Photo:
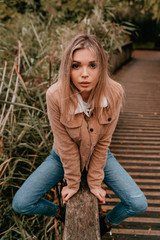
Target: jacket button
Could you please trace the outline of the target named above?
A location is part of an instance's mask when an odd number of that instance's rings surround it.
[[[93,132],[94,131],[93,128],[90,128],[90,132]]]
[[[109,116],[108,121],[111,121],[111,118]]]
[[[92,118],[93,117],[93,113],[91,113]]]

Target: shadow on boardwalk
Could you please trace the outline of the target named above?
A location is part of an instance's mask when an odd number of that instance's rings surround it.
[[[113,137],[110,149],[117,159],[133,178],[142,190],[147,198],[149,207],[146,212],[136,217],[127,219],[119,226],[113,229],[113,236],[106,235],[103,239],[128,240],[133,239],[147,239],[149,240],[160,239],[160,52],[156,51],[134,51],[132,60],[126,65],[121,68],[114,77],[118,81],[123,85],[126,93],[126,101],[123,113],[121,113],[119,121]],[[108,211],[114,207],[119,200],[109,189],[107,191],[111,198],[108,198],[103,208]]]

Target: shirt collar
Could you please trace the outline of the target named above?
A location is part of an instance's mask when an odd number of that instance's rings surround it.
[[[88,112],[90,108],[90,105],[83,101],[83,100],[80,94],[77,95],[78,99],[78,104],[76,110],[75,109],[75,114],[83,113],[84,112],[88,117],[89,113]]]
[[[83,100],[80,94],[77,95],[78,99],[78,104],[76,110],[75,109],[75,114],[83,113],[84,112],[88,117],[90,114],[90,113],[93,109],[94,108],[90,108],[90,104],[88,104],[85,102]],[[104,96],[101,104],[101,107],[104,108],[108,106],[108,103],[106,98]]]

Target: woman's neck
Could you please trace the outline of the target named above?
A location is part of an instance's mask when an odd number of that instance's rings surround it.
[[[90,95],[90,92],[81,92],[80,94],[82,98],[83,101],[87,103]]]

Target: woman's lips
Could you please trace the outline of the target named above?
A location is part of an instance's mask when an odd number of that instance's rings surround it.
[[[90,83],[88,82],[82,81],[84,82],[80,82],[80,85],[83,87],[88,87]]]

